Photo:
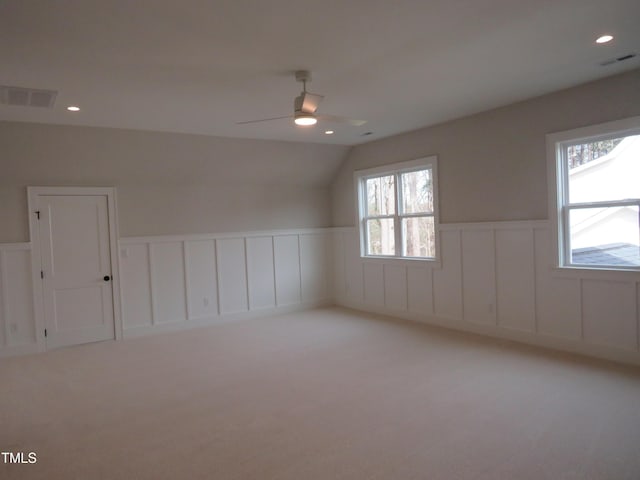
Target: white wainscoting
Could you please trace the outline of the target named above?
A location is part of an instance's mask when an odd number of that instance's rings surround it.
[[[15,244],[0,244],[0,356],[37,352],[35,318],[33,304],[33,295],[31,265],[31,247],[29,243],[19,243]]]
[[[160,331],[172,330],[224,321],[234,318],[295,310],[333,303],[329,282],[332,275],[331,242],[332,229],[305,229],[305,230],[214,235],[163,236],[124,238],[120,240],[121,282],[124,336],[129,337]]]
[[[124,238],[119,241],[124,337],[209,324],[242,317],[296,310],[334,303],[393,316],[626,362],[640,364],[640,272],[561,271],[554,269],[548,221],[443,225],[441,229],[441,258],[439,264],[405,261],[361,260],[356,232],[354,228],[320,229],[216,235],[195,235]],[[38,352],[35,320],[29,243],[0,244],[0,356]]]
[[[533,344],[626,362],[640,364],[640,273],[554,269],[549,223],[545,221],[520,221],[473,224],[450,224],[441,226],[441,255],[439,263],[404,260],[362,259],[359,254],[358,234],[356,228],[338,228],[333,232],[335,301],[340,305]]]

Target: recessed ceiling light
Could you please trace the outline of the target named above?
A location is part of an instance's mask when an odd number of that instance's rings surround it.
[[[330,135],[334,134],[334,131],[333,130],[327,130],[324,132],[326,135]]]
[[[614,37],[610,35],[602,35],[596,39],[596,43],[601,44],[607,43],[611,41]]]
[[[77,106],[68,106],[67,109],[69,111],[76,112],[80,111],[80,108]]]

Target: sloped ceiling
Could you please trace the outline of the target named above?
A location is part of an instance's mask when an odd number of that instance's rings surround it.
[[[302,0],[135,0],[25,0],[0,2],[0,84],[57,90],[59,94],[53,110],[0,105],[0,120],[123,128],[246,138],[353,145],[448,120],[639,67],[639,57],[603,68],[601,62],[630,53],[640,53],[640,3],[636,0],[531,0],[524,2],[509,0],[326,0],[321,2]],[[303,68],[314,72],[310,90],[326,95],[319,112],[369,120],[361,127],[327,124],[306,128],[295,127],[288,119],[239,127],[238,121],[290,114],[299,88],[292,71]],[[611,32],[615,41],[605,45],[594,44],[596,36]],[[78,104],[82,110],[76,114],[65,111],[67,105]],[[323,134],[328,127],[337,132],[330,136]]]

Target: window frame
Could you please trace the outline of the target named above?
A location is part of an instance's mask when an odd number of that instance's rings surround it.
[[[552,226],[554,258],[554,267],[560,270],[625,271],[635,272],[640,271],[640,267],[635,266],[609,265],[598,265],[571,262],[570,228],[569,221],[570,211],[589,208],[604,208],[620,206],[636,205],[640,210],[640,198],[606,201],[584,202],[569,203],[569,185],[568,164],[566,156],[566,150],[569,146],[581,143],[595,142],[640,134],[640,116],[614,121],[550,134],[546,135],[547,151],[547,160],[549,192],[549,216]]]
[[[384,260],[438,263],[440,251],[438,200],[438,183],[437,156],[429,156],[407,161],[399,162],[366,169],[358,170],[354,172],[356,220],[359,235],[360,257],[364,259],[377,260]],[[426,169],[431,169],[433,196],[433,213],[403,213],[403,207],[402,186],[399,175]],[[412,257],[403,255],[402,234],[402,220],[406,218],[422,218],[429,217],[433,218],[434,228],[434,243],[435,255],[431,257]],[[368,179],[391,175],[395,177],[394,194],[394,202],[395,208],[393,214],[366,216],[367,204],[365,183]],[[381,219],[390,218],[394,221],[395,255],[378,255],[368,254],[367,243],[367,220]]]

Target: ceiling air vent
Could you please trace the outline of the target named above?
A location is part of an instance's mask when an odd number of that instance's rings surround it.
[[[600,63],[601,66],[608,66],[634,58],[637,56],[634,52],[629,54],[624,55],[611,59],[610,59]]]
[[[13,106],[25,106],[45,108],[52,108],[56,98],[57,92],[52,90],[45,90],[11,86],[0,86],[0,103]]]

